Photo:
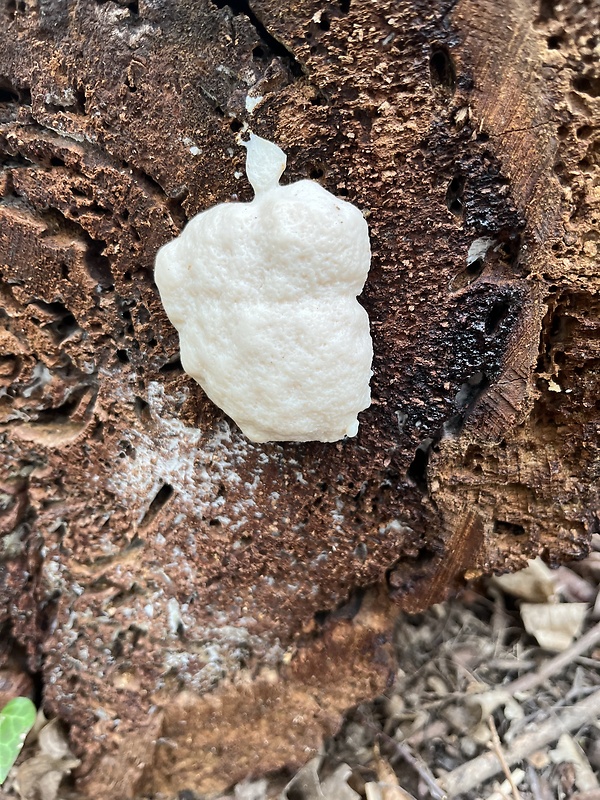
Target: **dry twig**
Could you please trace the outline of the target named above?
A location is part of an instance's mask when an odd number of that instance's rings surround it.
[[[600,622],[595,625],[563,652],[543,663],[538,670],[526,674],[506,685],[469,696],[466,701],[471,705],[479,705],[481,712],[481,717],[484,721],[498,706],[504,704],[508,699],[536,688],[545,681],[554,675],[560,672],[573,661],[600,641]]]
[[[413,752],[409,746],[390,737],[383,733],[379,733],[380,737],[394,747],[396,755],[412,767],[427,786],[430,796],[435,800],[446,800],[446,794],[440,787],[438,783],[426,764],[417,756]]]
[[[571,800],[600,800],[600,791],[596,790],[593,791],[580,793],[572,795]]]
[[[588,650],[600,641],[600,622],[591,628],[564,651],[546,662],[536,671],[522,676],[500,690],[508,692],[513,696],[537,687],[547,679],[560,672],[576,658]]]
[[[526,773],[528,778],[529,788],[533,797],[533,800],[554,800],[554,795],[550,792],[546,783],[542,783],[536,769],[530,764],[528,764]]]
[[[538,726],[516,738],[504,754],[506,763],[509,767],[522,760],[531,753],[556,741],[563,732],[569,732],[595,720],[600,713],[600,690],[571,707],[564,709],[557,715],[547,719]],[[456,768],[439,780],[439,784],[444,788],[450,797],[468,792],[491,778],[503,769],[496,753],[487,752]]]
[[[488,724],[491,732],[492,740],[492,745],[495,752],[510,786],[514,799],[515,800],[522,800],[512,773],[505,759],[500,739],[492,715],[488,716]]]
[[[395,754],[411,766],[423,781],[427,787],[430,795],[434,800],[447,800],[446,794],[440,787],[427,765],[417,756],[413,752],[407,744],[399,742],[382,731],[363,715],[361,714],[363,724],[374,732],[379,739],[386,742],[395,750]]]

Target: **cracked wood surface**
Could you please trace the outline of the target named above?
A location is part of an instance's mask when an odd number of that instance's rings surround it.
[[[247,774],[305,761],[349,705],[382,689],[391,672],[388,638],[395,603],[414,611],[440,599],[467,577],[517,566],[539,552],[552,561],[579,555],[597,524],[598,402],[598,143],[597,4],[478,0],[294,2],[2,0],[5,43],[0,55],[0,527],[3,548],[0,583],[3,664],[37,675],[47,711],[68,722],[73,747],[83,760],[77,784],[91,796],[132,797],[139,792],[215,791]],[[361,301],[370,313],[375,351],[372,407],[363,414],[358,439],[332,445],[250,444],[181,370],[176,333],[165,318],[152,277],[153,255],[194,214],[217,202],[251,199],[235,134],[245,122],[287,151],[287,180],[311,177],[368,212],[374,263]]]

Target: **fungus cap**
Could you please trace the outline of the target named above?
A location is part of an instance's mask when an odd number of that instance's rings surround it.
[[[155,276],[165,310],[180,336],[182,366],[202,387],[210,399],[233,419],[252,441],[335,441],[358,432],[358,413],[369,406],[372,347],[367,313],[356,299],[365,282],[370,264],[368,227],[358,208],[338,198],[313,181],[305,180],[282,186],[278,182],[287,162],[284,152],[274,144],[251,134],[247,147],[246,172],[256,194],[252,202],[220,204],[192,218],[179,237],[162,247],[157,254]]]

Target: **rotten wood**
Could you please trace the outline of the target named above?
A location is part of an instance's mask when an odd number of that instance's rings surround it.
[[[3,548],[0,569],[1,658],[7,669],[34,676],[46,710],[69,724],[72,747],[83,761],[77,785],[93,797],[132,797],[140,791],[217,791],[242,776],[309,759],[349,705],[384,688],[390,673],[388,637],[395,603],[414,611],[442,598],[469,577],[515,567],[540,552],[552,562],[582,554],[597,524],[599,443],[598,130],[599,81],[593,41],[599,4],[477,0],[340,1],[210,0],[1,0],[4,43],[0,56],[0,527]],[[359,438],[336,444],[251,445],[180,369],[177,335],[163,313],[151,273],[155,251],[202,208],[251,196],[235,135],[245,122],[288,152],[288,180],[311,177],[368,212],[374,261],[362,300],[371,317],[375,351],[372,407],[362,415]]]

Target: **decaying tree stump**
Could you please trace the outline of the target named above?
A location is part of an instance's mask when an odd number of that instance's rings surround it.
[[[413,611],[440,599],[467,577],[517,567],[537,553],[553,562],[581,554],[597,519],[600,306],[598,268],[598,1],[511,0],[330,0],[254,0],[2,0],[4,43],[0,53],[1,491],[2,566],[0,586],[3,664],[35,675],[46,710],[69,724],[72,745],[83,761],[77,784],[92,797],[130,797],[144,791],[218,790],[239,777],[307,759],[346,707],[383,689],[391,668],[387,636],[396,604]],[[246,123],[288,152],[287,181],[309,176],[368,212],[374,260],[362,301],[371,317],[375,351],[372,407],[363,414],[359,437],[339,444],[251,444],[180,369],[177,335],[163,313],[152,276],[154,254],[195,213],[217,202],[251,198],[235,133]]]

